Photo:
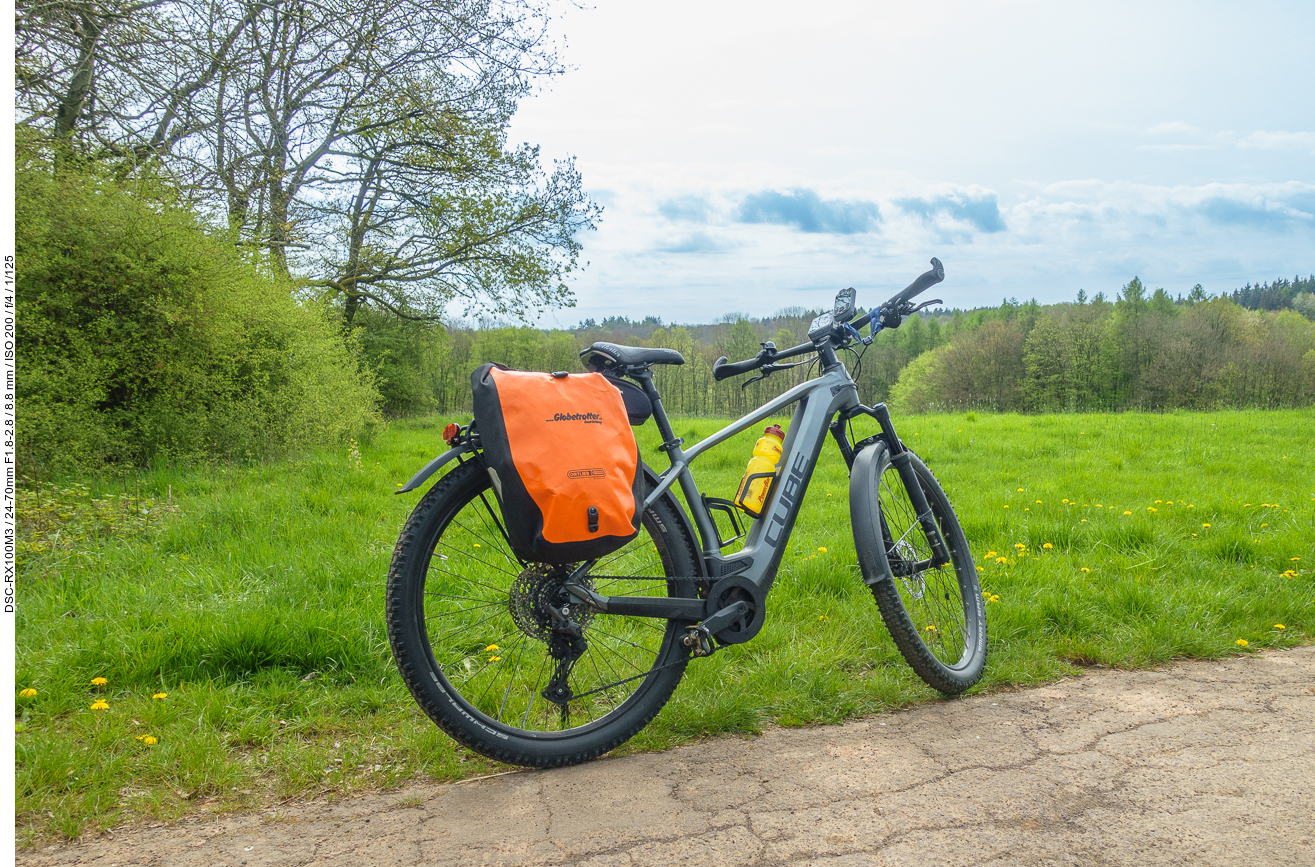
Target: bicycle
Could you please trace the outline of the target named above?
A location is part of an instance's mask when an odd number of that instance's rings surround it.
[[[686,450],[675,434],[653,381],[652,366],[684,363],[675,350],[596,343],[581,353],[587,367],[632,379],[646,394],[670,464],[660,475],[644,464],[648,489],[639,537],[610,556],[564,567],[523,562],[513,553],[481,459],[477,429],[449,425],[450,450],[425,466],[399,493],[416,489],[444,465],[458,463],[421,498],[398,539],[387,580],[386,615],[391,646],[405,683],[428,717],[461,744],[499,761],[531,767],[559,766],[590,760],[622,744],[652,720],[673,693],[689,661],[753,639],[763,626],[768,595],[828,432],[850,468],[850,512],[860,571],[903,658],[927,684],[948,695],[960,694],[981,678],[988,649],[984,601],[967,541],[946,495],[926,465],[900,441],[885,405],[865,406],[836,350],[864,343],[939,299],[914,306],[910,299],[945,278],[941,263],[933,258],[931,269],[875,310],[855,321],[855,289],[841,290],[832,311],[813,319],[806,343],[780,352],[769,342],[752,358],[731,363],[723,355],[712,368],[717,381],[755,371],[763,377],[807,362],[782,363],[791,358],[813,354],[822,371]],[[761,516],[743,532],[731,503],[701,494],[689,466],[699,455],[791,405],[796,406]],[[875,419],[881,432],[850,444],[847,429],[859,415]],[[717,527],[713,511],[729,512],[737,535],[727,542]],[[721,550],[742,537],[744,547],[726,557]],[[679,483],[688,512],[670,490]]]

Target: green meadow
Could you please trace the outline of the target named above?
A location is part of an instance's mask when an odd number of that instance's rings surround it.
[[[409,779],[453,780],[505,769],[454,746],[416,708],[393,665],[382,620],[384,581],[396,534],[419,495],[392,493],[443,447],[439,433],[450,417],[393,423],[370,443],[264,465],[157,469],[115,479],[71,480],[21,491],[16,679],[17,823],[21,846],[139,821],[166,821],[189,813],[274,807],[284,800],[393,786]],[[1309,643],[1315,630],[1315,410],[1155,415],[949,415],[896,418],[899,433],[939,477],[964,524],[987,596],[990,654],[979,692],[1053,680],[1092,666],[1136,667]],[[763,726],[825,723],[940,698],[903,664],[859,575],[849,530],[846,471],[834,447],[826,446],[769,602],[767,624],[756,640],[692,663],[671,704],[624,751],[657,749],[719,733],[751,734]],[[754,429],[694,462],[695,477],[710,496],[731,496],[759,431]],[[675,426],[687,443],[709,435],[725,421],[680,418]],[[658,466],[657,434],[651,424],[639,431],[642,453]]]

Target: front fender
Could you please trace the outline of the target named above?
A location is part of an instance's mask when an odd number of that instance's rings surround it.
[[[399,494],[406,493],[416,489],[443,466],[462,454],[472,452],[473,448],[468,444],[462,444],[451,449],[428,463],[404,486],[394,493]]]

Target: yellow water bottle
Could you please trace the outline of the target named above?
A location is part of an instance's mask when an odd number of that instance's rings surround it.
[[[773,424],[765,429],[764,434],[757,442],[753,450],[753,456],[748,463],[745,474],[741,481],[734,500],[739,507],[755,518],[761,517],[765,502],[776,474],[776,469],[782,455],[784,432],[778,425]]]

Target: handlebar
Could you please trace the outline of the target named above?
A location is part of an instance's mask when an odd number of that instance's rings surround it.
[[[943,281],[945,276],[943,265],[937,258],[931,258],[932,268],[915,279],[910,285],[875,309],[866,314],[852,324],[856,330],[860,330],[871,321],[873,313],[885,313],[897,311],[898,307],[930,287]]]
[[[758,369],[769,363],[805,354],[816,350],[815,344],[808,342],[783,351],[770,352],[763,348],[754,358],[737,362],[728,362],[727,356],[721,356],[714,362],[712,370],[714,379],[719,381]]]
[[[879,320],[887,327],[897,327],[900,319],[907,311],[900,310],[910,299],[944,280],[945,274],[942,263],[936,258],[931,258],[932,268],[915,279],[909,286],[876,308],[849,324],[856,332],[869,324],[874,314],[878,314]],[[712,372],[715,380],[719,381],[759,369],[773,362],[819,350],[819,345],[809,342],[783,351],[770,350],[764,346],[753,358],[731,363],[726,356],[719,357],[713,364]],[[894,324],[882,321],[892,319]]]

